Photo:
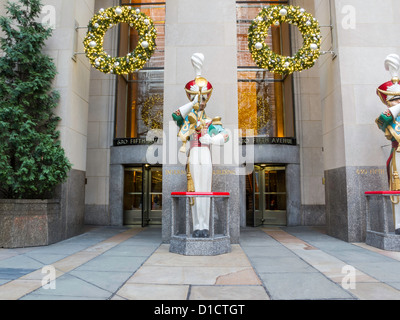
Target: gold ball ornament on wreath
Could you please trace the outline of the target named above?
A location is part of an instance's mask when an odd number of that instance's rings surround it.
[[[132,73],[143,68],[155,51],[157,34],[156,29],[152,20],[138,9],[135,9],[130,6],[121,6],[105,9],[100,9],[98,13],[90,21],[88,27],[88,31],[84,40],[84,46],[85,52],[92,66],[103,73],[110,73],[119,75]],[[127,23],[131,27],[136,29],[139,37],[138,44],[134,50],[123,57],[112,57],[105,52],[103,45],[105,35],[108,30],[119,23]]]
[[[308,13],[302,8],[294,6],[272,5],[261,10],[258,16],[254,19],[249,28],[248,39],[248,45],[254,61],[258,67],[269,70],[270,72],[283,75],[301,71],[313,67],[320,55],[321,38],[319,23],[312,15]],[[303,41],[303,45],[294,56],[283,56],[273,52],[270,47],[266,44],[265,40],[268,36],[268,32],[272,25],[278,26],[283,23],[289,23],[297,26],[302,35]]]

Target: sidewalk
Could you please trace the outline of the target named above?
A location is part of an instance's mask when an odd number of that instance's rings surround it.
[[[162,244],[161,229],[156,227],[143,228],[88,227],[87,233],[48,247],[13,249],[0,249],[0,300],[65,300],[69,299],[94,300],[275,300],[316,300],[366,300],[391,299],[400,300],[400,252],[389,252],[370,247],[362,243],[350,244],[325,235],[322,230],[309,227],[280,228],[276,227],[256,228],[246,228],[241,231],[240,245],[233,245],[231,253],[214,257],[190,257],[169,253],[169,245]],[[51,275],[50,271],[55,271],[55,289],[42,287],[42,280]]]

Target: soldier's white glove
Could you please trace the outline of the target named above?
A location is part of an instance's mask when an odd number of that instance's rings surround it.
[[[199,97],[200,96],[196,95],[192,102],[193,107],[196,103],[198,103],[198,99]]]
[[[390,111],[395,119],[396,119],[400,112],[400,104],[398,104],[394,106],[389,108]]]
[[[212,144],[212,139],[210,135],[208,134],[205,135],[201,137],[200,136],[200,140],[201,144],[208,145]]]
[[[203,144],[208,145],[223,145],[224,143],[224,138],[222,134],[219,134],[213,137],[211,137],[208,133],[200,138],[200,142]]]

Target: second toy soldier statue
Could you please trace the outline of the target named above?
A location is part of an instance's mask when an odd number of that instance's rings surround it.
[[[392,148],[390,156],[387,162],[387,168],[390,190],[393,191],[400,191],[400,179],[399,175],[400,163],[400,149],[399,145],[400,141],[400,86],[399,82],[400,72],[400,57],[395,54],[390,54],[385,61],[385,69],[390,72],[392,79],[389,81],[383,84],[377,89],[377,93],[381,100],[388,108],[376,120],[378,127],[385,133],[385,137],[392,142]],[[395,228],[395,234],[400,235],[400,196],[392,196],[394,226]]]
[[[213,87],[202,75],[202,69],[204,61],[204,54],[197,53],[192,56],[192,63],[196,73],[196,78],[186,84],[185,89],[188,98],[190,102],[177,110],[172,116],[179,128],[179,136],[183,143],[180,152],[188,152],[187,176],[188,178],[188,192],[211,192],[212,186],[212,162],[210,149],[210,145],[222,145],[229,140],[229,136],[222,125],[220,117],[210,118],[206,115],[205,108],[212,95]],[[191,204],[193,221],[193,232],[192,236],[196,238],[205,238],[209,237],[210,204],[210,199],[206,197],[202,197],[193,200]]]

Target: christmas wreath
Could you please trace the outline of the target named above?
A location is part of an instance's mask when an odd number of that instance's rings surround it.
[[[294,72],[298,72],[312,67],[320,55],[320,51],[321,39],[319,23],[313,16],[300,7],[279,5],[273,6],[265,7],[253,21],[249,28],[248,41],[249,39],[249,50],[256,65],[271,72],[279,74],[290,74]],[[303,37],[303,47],[298,50],[295,56],[284,56],[274,53],[264,41],[268,35],[268,31],[272,25],[279,25],[283,23],[287,23],[297,25]]]
[[[138,9],[135,9],[130,6],[119,6],[106,9],[100,9],[99,13],[94,16],[89,23],[88,27],[88,31],[84,40],[85,53],[93,67],[104,73],[127,74],[141,69],[151,57],[154,52],[156,45],[155,41],[157,36],[155,27],[152,20]],[[112,57],[105,52],[103,46],[104,37],[107,31],[118,23],[126,23],[137,30],[139,38],[137,47],[134,50],[123,57]]]

